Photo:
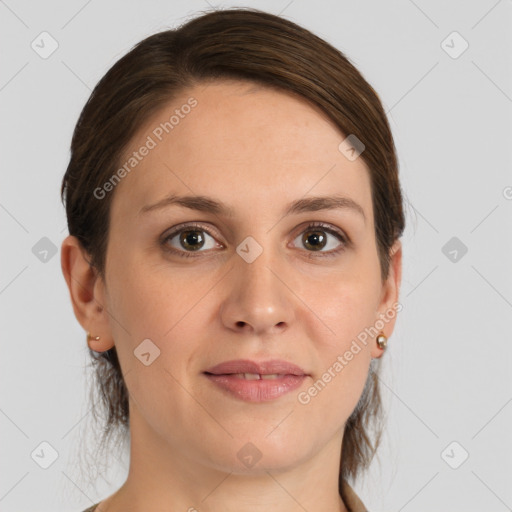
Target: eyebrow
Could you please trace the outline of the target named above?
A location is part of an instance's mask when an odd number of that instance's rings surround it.
[[[207,196],[196,195],[192,196],[180,196],[172,194],[153,204],[144,206],[139,212],[139,215],[174,205],[180,206],[194,210],[210,213],[227,217],[234,217],[234,210],[225,204]],[[350,198],[342,196],[337,195],[333,196],[323,196],[302,198],[289,204],[283,212],[283,216],[288,216],[292,214],[324,210],[345,209],[351,210],[361,215],[366,223],[366,218],[364,210],[359,204]]]

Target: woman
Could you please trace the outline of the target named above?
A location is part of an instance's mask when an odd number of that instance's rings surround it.
[[[231,9],[203,14],[179,28],[149,36],[118,61],[97,84],[79,119],[72,139],[71,158],[62,185],[70,235],[62,242],[61,261],[76,317],[86,332],[108,414],[105,435],[122,428],[130,438],[130,464],[127,480],[119,490],[89,509],[104,512],[155,510],[221,511],[367,510],[349,484],[368,466],[379,443],[380,404],[377,368],[395,324],[401,275],[401,243],[404,219],[396,153],[388,122],[377,94],[343,54],[321,39],[290,21],[254,9]]]

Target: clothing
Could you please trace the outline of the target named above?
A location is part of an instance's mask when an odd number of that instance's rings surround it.
[[[99,503],[97,503],[83,511],[84,512],[93,512],[96,507],[97,507]]]
[[[352,488],[346,481],[342,481],[342,498],[346,506],[350,512],[368,512],[368,510]]]
[[[368,511],[363,503],[349,484],[343,481],[342,486],[343,501],[350,512],[368,512]],[[93,512],[99,503],[97,503],[82,512]]]

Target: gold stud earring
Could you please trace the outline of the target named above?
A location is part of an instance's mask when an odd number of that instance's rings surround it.
[[[87,340],[88,342],[92,340],[93,341],[99,341],[100,339],[100,337],[98,336],[92,336],[88,331],[87,334]]]
[[[379,335],[377,336],[376,341],[379,348],[385,350],[387,345],[387,338],[382,331],[381,331]]]

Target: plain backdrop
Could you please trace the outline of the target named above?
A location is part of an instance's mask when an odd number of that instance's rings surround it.
[[[512,334],[512,174],[511,170],[512,104],[512,1],[422,1],[418,0],[364,1],[291,0],[242,2],[81,0],[37,2],[2,0],[0,4],[0,39],[3,50],[0,71],[1,166],[0,219],[3,244],[0,270],[1,356],[0,428],[2,433],[0,460],[0,511],[5,512],[77,512],[117,490],[126,476],[127,458],[113,457],[97,473],[95,486],[80,471],[81,439],[89,439],[92,448],[98,433],[91,428],[88,392],[91,374],[84,331],[74,316],[60,265],[60,244],[67,234],[65,214],[59,195],[62,176],[68,163],[72,130],[92,89],[108,69],[136,43],[150,34],[179,25],[200,11],[233,6],[253,6],[300,23],[344,52],[377,91],[389,116],[400,160],[400,175],[406,201],[407,227],[404,236],[404,270],[401,297],[403,307],[383,361],[382,390],[388,421],[382,447],[367,476],[354,486],[370,511],[512,511]]]

